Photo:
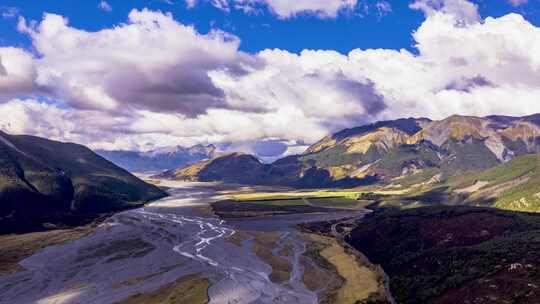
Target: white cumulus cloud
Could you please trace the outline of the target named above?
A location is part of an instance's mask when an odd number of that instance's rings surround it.
[[[72,107],[113,111],[129,110],[133,108],[150,108],[157,111],[179,111],[193,115],[201,113],[207,108],[225,106],[222,92],[215,87],[207,75],[207,71],[224,69],[236,73],[243,73],[243,64],[247,64],[248,56],[238,52],[239,39],[227,33],[215,30],[205,35],[199,34],[193,27],[183,25],[173,20],[172,15],[144,10],[134,10],[129,15],[127,23],[112,28],[94,32],[87,32],[69,26],[67,19],[58,15],[46,14],[41,22],[33,27],[23,24],[20,28],[28,32],[40,57],[35,62],[37,73],[36,83],[40,86],[48,88],[63,99]]]
[[[33,56],[28,52],[20,48],[8,47],[0,47],[0,103],[6,99],[14,96],[22,92],[29,93],[37,89],[35,83],[36,70],[35,69]]]
[[[21,22],[19,28],[30,36],[36,55],[18,48],[0,47],[0,128],[15,133],[26,133],[83,143],[95,148],[148,149],[180,144],[217,143],[235,149],[254,151],[263,143],[284,142],[290,154],[336,130],[378,120],[412,116],[425,116],[437,119],[454,114],[483,115],[497,114],[522,115],[540,112],[540,29],[517,14],[481,19],[477,14],[464,14],[446,1],[441,1],[440,5],[426,8],[426,19],[413,35],[417,51],[378,49],[357,49],[345,54],[330,50],[304,50],[298,54],[276,49],[250,54],[239,51],[240,38],[218,30],[203,35],[173,19],[171,15],[145,10],[131,12],[126,23],[96,32],[88,32],[72,27],[64,17],[48,14],[38,23]]]

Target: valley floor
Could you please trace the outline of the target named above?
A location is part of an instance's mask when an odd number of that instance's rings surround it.
[[[0,303],[233,303],[384,303],[384,283],[377,269],[343,246],[338,240],[295,228],[297,224],[322,221],[326,222],[363,216],[367,211],[355,206],[335,204],[329,208],[308,204],[298,208],[276,204],[244,205],[250,212],[232,208],[230,204],[243,204],[226,200],[239,193],[251,193],[262,189],[234,188],[215,185],[159,181],[160,186],[167,187],[171,196],[144,207],[115,214],[95,227],[87,226],[70,230],[61,230],[1,237],[3,248],[0,252],[4,262],[0,279]],[[221,203],[221,218],[214,216],[213,209],[219,215]],[[217,206],[210,203],[220,201]],[[266,187],[264,191],[274,190]]]
[[[16,272],[22,270],[18,263],[22,260],[47,247],[73,241],[89,234],[96,228],[95,224],[91,224],[85,226],[69,229],[65,229],[19,234],[0,235],[0,244],[3,244],[0,248],[0,275],[4,275]]]

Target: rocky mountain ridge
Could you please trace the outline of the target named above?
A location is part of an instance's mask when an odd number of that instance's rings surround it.
[[[298,187],[324,187],[360,185],[373,182],[390,183],[393,179],[421,175],[427,180],[439,175],[438,180],[469,172],[483,170],[499,165],[521,155],[540,152],[540,114],[522,117],[498,116],[479,117],[454,115],[442,120],[434,121],[424,118],[410,118],[379,122],[372,124],[344,130],[328,136],[308,148],[303,154],[284,158],[266,166],[254,158],[241,157],[247,162],[243,163],[233,154],[225,155],[175,171],[174,178],[205,181],[216,180],[251,184],[284,185]],[[211,171],[215,163],[219,161],[221,170],[217,170],[218,174],[209,175],[197,173]],[[232,178],[228,172],[235,172],[234,176],[241,175],[241,179]]]

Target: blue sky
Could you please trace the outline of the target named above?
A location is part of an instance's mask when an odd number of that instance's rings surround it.
[[[332,132],[376,121],[406,117],[425,117],[441,119],[454,114],[483,116],[495,114],[526,115],[540,112],[540,0],[249,0],[97,0],[69,1],[51,0],[29,1],[1,0],[0,8],[0,129],[13,134],[29,134],[88,145],[92,148],[146,150],[177,145],[214,144],[228,151],[241,151],[268,156],[260,149],[288,154],[300,153],[309,145]]]
[[[146,8],[172,13],[175,19],[184,24],[193,24],[199,32],[206,33],[212,28],[218,28],[236,35],[241,39],[240,49],[249,52],[255,52],[269,48],[277,48],[295,52],[305,49],[328,49],[346,53],[355,48],[365,49],[372,48],[398,49],[403,48],[414,51],[414,41],[411,34],[424,20],[422,12],[408,8],[411,1],[399,0],[388,0],[393,11],[380,14],[374,6],[377,0],[367,0],[368,11],[359,3],[354,12],[342,12],[338,18],[329,18],[323,19],[307,14],[285,19],[278,18],[267,10],[257,14],[246,14],[240,10],[223,11],[204,1],[192,8],[188,8],[184,0],[137,0],[133,1],[115,0],[107,0],[113,10],[108,12],[98,8],[99,0],[72,1],[52,0],[29,1],[15,0],[3,0],[1,6],[3,10],[13,7],[18,9],[18,14],[30,20],[41,20],[44,12],[56,13],[68,18],[73,27],[91,31],[95,31],[125,22],[130,10]],[[498,17],[513,12],[517,12],[525,16],[528,21],[536,25],[540,25],[540,1],[534,0],[517,7],[510,5],[506,0],[481,0],[472,2],[478,3],[480,15]],[[29,38],[16,31],[17,18],[4,18],[0,23],[0,44],[7,46],[29,46]]]

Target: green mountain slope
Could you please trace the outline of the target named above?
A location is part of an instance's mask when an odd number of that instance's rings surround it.
[[[536,212],[540,211],[540,173],[539,168],[540,158],[540,154],[532,154],[518,157],[506,163],[484,171],[455,177],[449,180],[446,184],[453,193],[468,193],[466,201],[471,204],[487,204],[497,208],[511,210]]]
[[[86,147],[75,144],[58,142],[32,136],[14,136],[0,132],[0,224],[2,229],[25,229],[24,225],[39,227],[40,223],[49,221],[52,217],[61,218],[60,214],[95,214],[128,208],[166,195],[162,190],[141,180],[99,156]]]
[[[440,171],[434,169],[430,170],[425,170],[421,173],[403,178],[393,180],[393,184],[387,185],[379,185],[373,188],[378,193],[393,193],[393,195],[381,195],[378,205],[382,207],[387,206],[406,208],[430,205],[462,205],[482,207],[491,207],[508,210],[530,212],[540,212],[540,154],[529,154],[527,155],[519,156],[509,161],[485,170],[465,173],[446,178],[442,178]]]
[[[349,178],[335,179],[325,170],[312,165],[308,162],[303,162],[299,160],[297,156],[293,156],[281,159],[271,164],[262,164],[255,156],[239,153],[230,153],[232,154],[223,155],[210,160],[201,161],[189,166],[170,171],[157,175],[159,177],[179,180],[209,182],[215,181],[235,184],[260,185],[287,186],[301,188],[342,187],[348,187],[357,186],[365,183],[365,180]]]
[[[260,184],[264,182],[265,174],[265,166],[257,159],[250,155],[238,153],[231,153],[233,154],[222,155],[210,160],[204,160],[187,167],[169,171],[158,176],[190,181],[200,181],[205,182],[220,181],[229,183],[248,184]]]

